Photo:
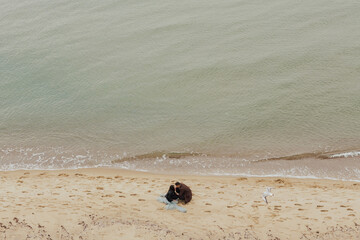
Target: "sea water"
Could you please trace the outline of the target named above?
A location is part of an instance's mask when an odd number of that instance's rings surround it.
[[[113,166],[150,171],[171,171],[204,174],[243,174],[339,177],[348,175],[360,179],[360,155],[345,155],[360,150],[360,6],[358,1],[299,0],[291,1],[282,0],[170,1],[92,1],[58,1],[32,0],[0,1],[0,169],[5,170],[41,168],[41,169]],[[319,159],[314,155],[329,152],[340,155],[341,159]],[[167,153],[198,153],[202,155],[170,158]],[[304,158],[289,160],[275,158],[305,154]],[[149,158],[135,158],[141,154],[162,153]]]

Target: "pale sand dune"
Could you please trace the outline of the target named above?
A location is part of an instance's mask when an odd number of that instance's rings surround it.
[[[243,178],[221,177],[169,176],[110,169],[85,169],[81,170],[0,172],[0,239],[158,239],[360,239],[360,183],[323,180],[280,179],[276,178]],[[183,181],[191,187],[194,194],[192,202],[185,206],[189,210],[186,214],[175,211],[167,211],[162,204],[155,201],[159,194],[165,192],[175,180]],[[261,194],[267,185],[274,187],[274,197],[270,197],[268,206],[261,200]]]

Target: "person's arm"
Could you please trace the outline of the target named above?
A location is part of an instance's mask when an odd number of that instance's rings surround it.
[[[185,189],[181,188],[179,188],[179,196],[180,196],[184,195]]]
[[[174,200],[179,198],[179,196],[174,192],[172,196],[172,197]]]

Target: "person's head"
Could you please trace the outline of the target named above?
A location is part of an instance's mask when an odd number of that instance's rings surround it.
[[[175,185],[176,189],[177,188],[181,186],[180,182],[176,182]]]
[[[175,191],[175,189],[174,185],[170,185],[169,190],[170,191]]]

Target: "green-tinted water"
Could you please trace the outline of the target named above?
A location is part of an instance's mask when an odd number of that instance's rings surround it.
[[[360,130],[360,4],[356,1],[287,1],[283,0],[269,1],[183,1],[179,2],[159,1],[28,1],[0,1],[0,131],[1,161],[7,166],[37,166],[70,166],[82,165],[107,163],[125,152],[132,155],[157,151],[192,151],[250,159],[258,159],[268,156],[279,156],[318,151],[359,148]],[[68,159],[69,164],[62,165],[63,159]]]

